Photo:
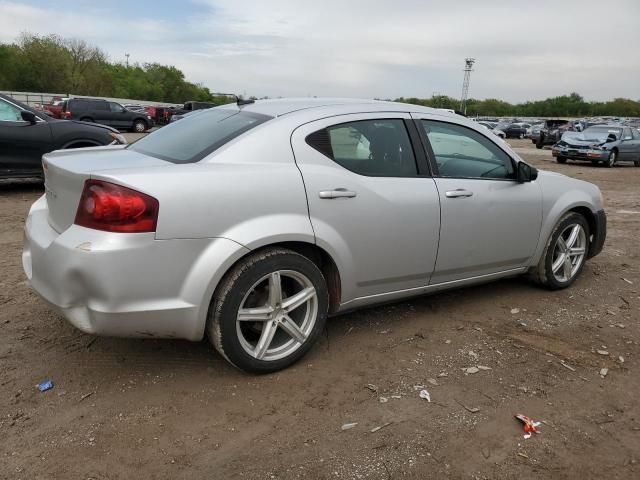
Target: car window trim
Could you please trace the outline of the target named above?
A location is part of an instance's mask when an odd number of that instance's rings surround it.
[[[327,125],[306,135],[304,138],[306,144],[330,160],[339,167],[352,174],[363,177],[376,178],[431,178],[428,167],[426,167],[426,160],[424,152],[420,146],[422,142],[414,143],[419,140],[414,136],[417,132],[413,132],[409,124],[413,122],[410,118],[389,116],[390,117],[384,117],[364,118],[356,120],[351,120]],[[349,169],[340,164],[333,158],[329,157],[323,152],[317,149],[306,140],[309,136],[319,131],[347,124],[368,121],[382,121],[384,120],[398,120],[402,122],[405,128],[414,156],[414,161],[416,168],[416,175],[401,175],[395,176],[371,174],[364,174]],[[363,112],[366,113],[387,113],[385,112]],[[398,114],[407,112],[393,112]],[[331,118],[335,116],[324,117]],[[345,115],[353,115],[350,113]],[[418,159],[422,156],[422,160]],[[336,115],[338,117],[343,115]]]
[[[494,181],[513,182],[517,182],[517,178],[504,178],[482,177],[458,176],[441,176],[435,158],[435,154],[424,130],[420,124],[421,120],[431,121],[453,125],[473,131],[481,135],[500,149],[509,159],[515,172],[517,172],[517,166],[518,162],[510,153],[497,143],[485,135],[478,131],[461,124],[444,120],[425,118],[414,118],[414,122],[417,129],[424,148],[426,150],[429,163],[434,178],[466,179],[475,180]]]
[[[30,111],[24,108],[23,108],[19,105],[18,105],[3,97],[0,97],[0,101],[3,101],[20,110],[21,111]],[[4,120],[0,119],[0,121],[4,122],[17,123],[23,124],[28,122],[24,120]],[[38,113],[32,112],[35,115],[37,124],[42,122],[45,123],[47,122],[37,114]]]

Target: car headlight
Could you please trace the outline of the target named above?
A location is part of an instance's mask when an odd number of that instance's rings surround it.
[[[121,134],[120,133],[110,132],[110,135],[114,141],[113,140],[112,144],[118,144],[123,145],[127,144],[127,141],[125,137]]]

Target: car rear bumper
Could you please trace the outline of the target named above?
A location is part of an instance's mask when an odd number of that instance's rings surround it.
[[[593,235],[589,250],[588,258],[594,257],[599,254],[602,250],[606,239],[607,231],[607,220],[605,210],[601,210],[596,213],[595,223],[596,221],[596,229]]]
[[[232,261],[249,250],[225,238],[156,240],[153,233],[127,234],[103,232],[73,225],[60,234],[49,225],[47,204],[44,195],[32,207],[26,222],[24,236],[23,267],[32,288],[50,304],[56,308],[77,328],[87,333],[113,336],[182,338],[190,340],[202,339],[209,303],[215,286]]]

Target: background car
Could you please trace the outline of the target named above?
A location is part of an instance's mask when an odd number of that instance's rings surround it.
[[[502,138],[524,138],[527,128],[531,125],[523,123],[506,122],[502,122],[497,124],[493,131],[493,133]]]
[[[526,137],[527,138],[531,139],[533,144],[537,143],[540,133],[540,132],[544,125],[543,123],[536,123],[527,128]]]
[[[567,120],[555,119],[544,120],[544,124],[540,131],[536,144],[536,148],[541,149],[546,145],[552,145],[558,142],[561,138],[564,132],[573,130],[573,126],[571,122]]]
[[[586,160],[595,163],[602,163],[608,167],[612,167],[619,162],[633,162],[636,167],[640,167],[640,132],[636,129],[618,125],[606,125],[602,126],[592,126],[581,132],[567,132],[562,135],[562,140],[553,146],[552,153],[558,163],[566,163],[567,159],[576,160]]]
[[[128,130],[140,133],[144,132],[154,125],[152,118],[144,110],[140,112],[128,110],[117,102],[108,101],[101,99],[74,98],[64,102],[62,109],[62,118],[98,123],[119,129]]]
[[[600,252],[607,232],[601,192],[595,185],[558,174],[535,170],[483,127],[463,117],[415,105],[388,102],[336,99],[279,99],[210,109],[193,114],[124,147],[77,154],[55,152],[45,156],[47,193],[32,206],[26,223],[23,265],[31,286],[61,311],[72,324],[86,332],[106,335],[202,339],[206,334],[220,354],[238,368],[263,373],[281,369],[299,360],[322,334],[327,315],[420,294],[526,273],[550,289],[568,288],[579,275],[586,260]],[[88,243],[90,252],[76,246]]]
[[[115,144],[125,144],[127,140],[114,129],[104,126],[56,119],[38,112],[26,105],[6,95],[0,94],[0,178],[39,177],[43,176],[42,158],[43,154],[60,149],[68,149]]]

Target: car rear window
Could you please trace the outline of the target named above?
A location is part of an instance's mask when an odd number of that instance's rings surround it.
[[[132,150],[167,161],[174,163],[192,163],[200,161],[204,157],[240,135],[273,118],[267,115],[227,109],[210,109],[199,111],[185,117],[148,135],[127,147]]]

